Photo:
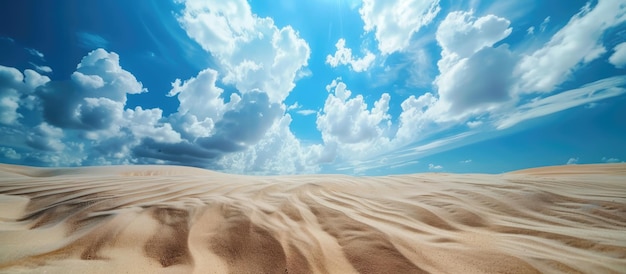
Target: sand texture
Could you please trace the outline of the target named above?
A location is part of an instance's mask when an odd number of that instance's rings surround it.
[[[578,165],[532,169],[498,175],[437,173],[378,177],[357,177],[330,175],[260,177],[229,175],[194,168],[167,166],[133,166],[69,168],[35,168],[0,164],[0,273],[532,273],[626,273],[626,164],[604,165]]]

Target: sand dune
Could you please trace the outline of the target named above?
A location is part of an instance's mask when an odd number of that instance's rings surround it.
[[[320,273],[626,273],[626,164],[552,167],[526,170],[500,175],[468,174],[423,174],[381,177],[356,177],[328,175],[308,176],[255,177],[228,175],[200,169],[166,166],[135,166],[50,169],[0,165],[0,272],[9,273]]]

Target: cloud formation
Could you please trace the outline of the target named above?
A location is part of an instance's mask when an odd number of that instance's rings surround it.
[[[607,51],[602,43],[602,35],[609,29],[626,22],[626,6],[618,1],[602,0],[592,7],[590,2],[578,13],[571,18],[567,25],[562,28],[541,48],[522,58],[516,70],[516,74],[520,77],[517,93],[544,92],[549,92],[566,80],[576,66],[588,64],[603,55]]]
[[[290,25],[279,29],[271,18],[262,18],[252,14],[249,4],[244,0],[230,1],[226,2],[217,0],[205,1],[184,1],[185,8],[179,16],[178,20],[189,36],[215,57],[219,63],[224,74],[223,83],[235,85],[240,92],[245,93],[255,90],[265,90],[273,103],[281,103],[295,86],[295,80],[299,72],[308,65],[310,50],[308,45]]]
[[[370,52],[366,50],[364,56],[360,58],[354,58],[352,55],[352,50],[345,47],[345,39],[339,39],[335,46],[336,46],[337,50],[334,55],[328,55],[326,58],[326,63],[332,67],[336,67],[339,65],[349,65],[352,70],[356,72],[360,72],[364,71],[368,69],[375,59],[375,55]]]
[[[615,66],[617,68],[626,68],[626,41],[615,46],[613,50],[613,54],[609,57],[609,62]]]
[[[468,113],[483,111],[510,99],[509,92],[513,83],[512,74],[516,60],[505,45],[494,48],[494,44],[510,35],[512,29],[509,27],[510,23],[507,19],[489,15],[477,18],[470,12],[450,12],[439,26],[436,33],[437,42],[442,47],[441,58],[437,63],[441,74],[433,81],[438,88],[439,102],[438,106],[446,115],[441,117],[458,117]]]
[[[378,44],[378,49],[382,54],[387,55],[397,51],[401,51],[407,47],[413,34],[418,32],[423,27],[431,23],[440,11],[439,0],[430,0],[426,1],[414,0],[364,0],[362,6],[359,11],[364,24],[364,30],[368,32],[373,31]]]

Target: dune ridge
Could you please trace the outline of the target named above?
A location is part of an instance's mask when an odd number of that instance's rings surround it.
[[[75,273],[176,273],[626,273],[626,164],[563,166],[524,170],[499,175],[434,173],[377,177],[356,177],[336,175],[287,176],[260,177],[223,174],[202,169],[170,166],[124,166],[69,168],[37,168],[0,164],[0,272]]]

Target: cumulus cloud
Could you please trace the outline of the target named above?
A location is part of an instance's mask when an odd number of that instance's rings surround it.
[[[249,4],[244,0],[229,1],[227,2],[215,0],[209,1],[191,1],[184,1],[185,8],[178,17],[179,22],[186,32],[188,36],[197,42],[217,59],[225,76],[222,81],[227,84],[233,84],[242,93],[250,92],[257,89],[267,92],[272,102],[282,102],[295,86],[295,80],[302,68],[307,66],[310,53],[310,49],[308,45],[291,26],[277,28],[271,18],[262,18],[252,14]]]
[[[439,0],[419,1],[421,0],[364,0],[361,8],[359,11],[364,24],[364,30],[368,32],[374,31],[380,52],[384,54],[390,54],[397,51],[401,51],[408,46],[412,35],[417,32],[423,27],[431,23],[441,9],[439,5]]]
[[[18,111],[19,105],[29,104],[33,92],[36,88],[50,81],[49,77],[43,76],[32,70],[26,69],[23,74],[17,69],[0,65],[0,124],[9,125],[14,125],[18,124],[18,119],[23,116]],[[28,107],[32,106],[24,105]]]
[[[602,43],[602,37],[606,30],[618,26],[626,21],[626,6],[619,1],[601,0],[593,7],[589,3],[577,14],[572,17],[566,26],[561,29],[541,48],[528,55],[524,56],[517,67],[517,74],[521,80],[517,89],[518,93],[543,92],[553,91],[555,87],[564,82],[577,66],[587,64],[603,55],[607,51]]]
[[[134,109],[126,109],[123,114],[124,122],[126,127],[129,128],[132,133],[136,138],[141,139],[149,138],[161,143],[176,143],[182,141],[181,135],[173,129],[171,124],[167,122],[162,122],[162,110],[157,108],[149,109],[144,109],[138,106]]]
[[[65,146],[61,140],[64,135],[62,129],[52,126],[46,123],[42,123],[31,130],[26,138],[26,144],[31,147],[39,150],[50,151],[59,151],[64,150]]]
[[[426,111],[434,105],[438,100],[430,93],[426,93],[416,98],[413,94],[401,103],[401,107],[402,111],[399,117],[399,127],[395,137],[397,142],[402,142],[411,141],[421,134],[432,121],[432,117],[429,117]]]
[[[257,143],[264,135],[274,122],[283,112],[280,104],[270,102],[269,97],[266,93],[258,91],[252,91],[244,94],[239,102],[230,110],[224,113],[223,117],[215,123],[215,134],[209,137],[201,139],[197,141],[204,148],[225,153],[240,151],[248,147]]]
[[[479,50],[485,47],[490,47],[497,42],[505,38],[511,34],[510,22],[506,19],[491,14],[478,18],[474,16],[472,11],[456,11],[448,14],[438,27],[436,34],[437,41],[442,48],[442,59],[451,58],[465,58],[470,56]],[[451,64],[446,63],[442,63],[438,65],[447,67]]]
[[[374,103],[374,107],[370,110],[364,100],[363,96],[359,94],[355,98],[348,99],[351,95],[351,91],[347,89],[346,83],[338,82],[329,95],[326,100],[322,111],[316,121],[317,127],[322,133],[323,138],[328,141],[335,140],[341,143],[353,144],[371,140],[381,136],[384,127],[383,122],[387,121],[391,118],[388,113],[390,96],[386,93],[382,94],[379,100]]]
[[[500,103],[510,99],[509,91],[513,83],[512,74],[516,61],[506,45],[502,45],[496,48],[491,47],[497,42],[507,37],[511,32],[510,23],[507,19],[491,15],[476,18],[472,12],[458,11],[449,13],[439,26],[436,33],[437,41],[442,49],[441,58],[437,63],[441,74],[433,81],[438,88],[439,102],[436,108],[441,114],[439,119],[443,120],[453,117],[461,117],[465,114],[487,110],[496,106]]]
[[[134,94],[147,92],[131,73],[123,69],[119,64],[119,56],[115,53],[110,53],[102,49],[96,49],[83,58],[72,75],[70,81],[55,81],[41,87],[37,92],[42,101],[44,120],[50,124],[62,128],[93,130],[106,129],[116,124],[122,116],[127,94]]]
[[[228,171],[237,173],[258,174],[283,174],[306,173],[314,173],[319,171],[319,154],[321,149],[321,145],[303,146],[293,133],[290,131],[289,126],[292,120],[290,114],[284,116],[268,130],[260,141],[256,144],[243,151],[226,155],[218,163]]]
[[[391,115],[388,113],[391,96],[387,93],[383,93],[370,109],[361,93],[353,97],[351,91],[347,89],[347,85],[338,78],[326,87],[329,93],[322,110],[318,111],[316,123],[318,129],[321,133],[324,144],[318,151],[320,163],[326,163],[333,162],[337,157],[350,160],[360,159],[364,157],[370,157],[385,150],[390,144]]]
[[[375,55],[370,52],[366,50],[364,56],[360,58],[354,58],[352,55],[352,50],[345,47],[345,39],[339,39],[335,46],[336,46],[337,50],[334,55],[327,55],[326,59],[326,63],[332,67],[336,67],[339,65],[348,65],[356,72],[360,72],[364,71],[368,69],[375,59]]]
[[[615,66],[617,68],[626,68],[626,41],[615,46],[613,50],[613,54],[609,57],[609,62]]]
[[[6,147],[0,147],[0,155],[1,153],[4,157],[5,158],[13,160],[18,160],[22,158],[22,155],[15,151],[14,149]]]
[[[189,79],[183,82],[177,78],[173,84],[168,96],[177,96],[179,103],[177,116],[183,116],[182,122],[186,125],[180,129],[196,137],[205,137],[211,135],[216,121],[219,120],[226,111],[240,100],[238,95],[234,94],[230,101],[230,104],[226,104],[222,98],[223,89],[216,86],[216,83],[218,75],[217,71],[210,69],[206,69],[199,72],[197,76]]]
[[[578,157],[572,157],[571,159],[570,157],[566,163],[568,165],[573,165],[578,163],[579,159]]]

